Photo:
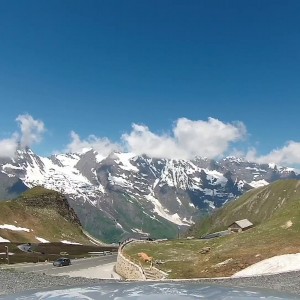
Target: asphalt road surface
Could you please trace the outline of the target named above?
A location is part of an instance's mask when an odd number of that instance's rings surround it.
[[[12,268],[18,271],[26,272],[30,272],[41,273],[49,275],[70,275],[74,274],[79,277],[98,278],[116,278],[116,275],[113,271],[113,266],[115,265],[117,258],[117,254],[110,255],[100,256],[90,258],[78,259],[73,259],[70,266],[57,267],[53,266],[53,262],[31,263],[18,264],[7,266],[8,268]],[[108,276],[107,272],[112,274]],[[100,277],[102,273],[103,277]]]

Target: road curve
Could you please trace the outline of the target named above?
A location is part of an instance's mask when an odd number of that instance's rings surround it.
[[[40,273],[50,275],[67,275],[72,276],[72,274],[76,274],[77,277],[97,278],[101,279],[112,278],[118,278],[114,272],[113,268],[117,260],[117,254],[110,255],[100,256],[90,258],[78,259],[71,260],[71,266],[57,267],[53,266],[52,262],[33,263],[17,264],[6,266],[8,268],[23,272],[29,272]]]

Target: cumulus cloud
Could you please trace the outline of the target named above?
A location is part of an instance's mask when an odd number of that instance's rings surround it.
[[[92,148],[99,153],[105,156],[112,152],[113,151],[117,151],[121,150],[120,146],[118,144],[112,143],[109,139],[105,137],[103,138],[99,138],[94,135],[90,135],[85,139],[81,139],[79,135],[76,132],[72,131],[71,134],[71,141],[67,146],[65,150],[65,152],[80,152],[86,149],[88,149]]]
[[[12,137],[0,140],[0,157],[13,157],[15,153],[18,146],[18,136],[17,134],[13,134]]]
[[[127,151],[135,153],[139,155],[145,154],[151,157],[161,158],[191,159],[197,156],[212,158],[219,158],[229,153],[260,163],[273,163],[284,166],[300,166],[300,142],[292,141],[287,142],[283,147],[275,149],[264,155],[260,155],[255,148],[251,148],[246,154],[235,148],[235,143],[244,139],[247,134],[246,126],[241,122],[226,123],[214,118],[210,118],[206,121],[202,120],[193,121],[186,118],[179,118],[174,124],[171,132],[159,134],[152,132],[147,126],[138,124],[133,124],[132,129],[129,133],[123,134],[121,138],[122,144],[114,143],[107,138],[98,137],[94,135],[90,135],[86,138],[82,138],[74,131],[71,132],[71,140],[63,152],[80,152],[83,150],[92,148],[100,154],[104,156],[108,155],[113,151]],[[35,144],[40,142],[46,129],[44,123],[40,120],[35,119],[29,114],[18,115],[16,119],[19,128],[9,137],[0,139],[0,157],[13,157],[18,147],[30,147]]]
[[[227,151],[231,143],[235,142],[244,138],[246,134],[246,128],[242,122],[231,123],[225,123],[213,118],[209,118],[208,121],[194,121],[184,118],[179,118],[176,123],[171,134],[165,134],[159,135],[151,132],[147,126],[134,124],[133,123],[132,130],[129,134],[124,134],[122,138],[129,151],[139,154],[145,154],[151,157],[166,158],[191,159],[197,156],[203,156],[211,158],[215,158],[223,154]]]
[[[29,146],[30,146],[41,141],[43,133],[45,132],[45,127],[43,122],[39,120],[35,120],[31,115],[26,114],[24,115],[19,115],[16,119],[16,120],[19,124],[21,135],[20,142],[22,147]]]
[[[29,147],[41,141],[43,134],[46,130],[43,122],[39,120],[34,119],[31,115],[27,114],[19,115],[16,119],[19,126],[19,131],[14,132],[11,137],[0,140],[0,157],[13,157],[18,147],[24,147],[28,146]]]
[[[255,161],[261,163],[273,163],[281,165],[285,165],[289,166],[294,165],[299,165],[300,163],[300,142],[290,141],[286,143],[286,145],[281,148],[275,149],[266,155],[259,155],[256,150],[257,149],[250,149],[246,155],[246,159],[250,161]]]

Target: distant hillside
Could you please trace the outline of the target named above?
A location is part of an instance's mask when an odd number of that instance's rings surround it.
[[[223,207],[217,210],[212,214],[188,229],[187,235],[198,237],[205,235],[205,234],[227,229],[228,225],[237,220],[248,218],[254,225],[265,224],[267,221],[278,222],[286,220],[290,218],[295,218],[299,217],[300,201],[300,180],[279,180],[267,186],[261,187],[247,192],[236,200],[231,202]]]
[[[0,172],[0,201],[3,200],[11,199],[15,198],[28,189],[28,187],[24,184],[22,180],[15,176],[8,176],[7,174]]]
[[[36,243],[49,241],[54,242],[76,243],[85,244],[91,244],[91,241],[83,234],[80,221],[74,211],[69,205],[67,199],[60,193],[40,187],[35,187],[23,193],[21,196],[14,200],[0,202],[0,242],[8,241],[13,242],[29,242]]]
[[[247,218],[254,223],[255,227],[240,233],[235,233],[212,239],[181,239],[169,240],[161,243],[133,244],[126,248],[125,254],[133,261],[138,261],[138,253],[145,252],[156,260],[164,262],[160,267],[163,271],[168,272],[170,278],[189,278],[230,276],[251,265],[268,258],[279,255],[296,253],[300,253],[300,180],[281,180],[267,186],[250,191],[235,201],[233,201],[204,220],[191,228],[187,235],[196,237],[200,237],[206,234],[225,229],[236,220]],[[209,252],[202,252],[205,248]]]

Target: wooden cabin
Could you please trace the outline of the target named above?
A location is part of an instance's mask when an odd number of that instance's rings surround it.
[[[247,219],[243,219],[241,220],[235,221],[235,222],[228,226],[228,231],[235,232],[240,232],[244,231],[253,227],[253,224]]]

